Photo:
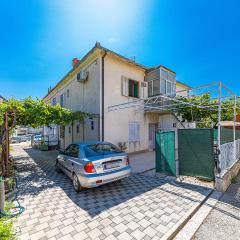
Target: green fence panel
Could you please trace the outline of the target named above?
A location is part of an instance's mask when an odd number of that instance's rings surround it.
[[[174,130],[169,132],[157,132],[156,135],[156,171],[159,172],[163,172],[172,175],[176,176],[176,171],[175,152],[175,134]]]
[[[211,180],[215,179],[214,178],[214,169],[215,165],[214,160],[214,134],[213,129],[178,129],[178,142],[179,164],[179,169],[180,175],[193,176]]]
[[[226,144],[224,143],[232,142],[233,140],[233,129],[226,128],[222,127],[221,130],[221,144]],[[214,141],[217,141],[218,135],[218,129],[214,129]],[[240,139],[240,130],[236,130],[235,132],[236,134],[236,139]]]

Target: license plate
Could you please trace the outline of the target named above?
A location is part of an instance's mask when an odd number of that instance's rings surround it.
[[[104,166],[105,171],[106,170],[114,168],[120,167],[120,161],[115,161],[117,162],[113,162],[105,163]]]

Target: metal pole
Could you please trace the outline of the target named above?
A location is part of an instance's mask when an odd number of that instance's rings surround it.
[[[8,173],[8,168],[9,152],[9,138],[8,123],[8,112],[6,112],[5,115],[5,127],[6,135],[6,139],[5,152],[6,150],[5,154],[4,158],[6,159],[4,159],[5,165],[5,173],[3,174],[7,175]]]
[[[220,164],[220,168],[221,166],[221,161],[220,163],[221,155],[220,147],[221,143],[221,102],[222,88],[222,84],[223,83],[219,82],[219,89],[218,104],[218,148],[219,152],[218,161],[218,168]]]
[[[234,158],[233,161],[237,160],[236,159],[236,102],[237,98],[235,94],[234,96],[234,119],[233,134],[234,145],[233,158]]]
[[[5,201],[5,194],[4,181],[1,176],[0,179],[0,212],[3,212],[4,211]]]

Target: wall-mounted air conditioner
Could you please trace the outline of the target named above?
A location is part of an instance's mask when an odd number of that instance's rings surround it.
[[[85,71],[84,70],[80,71],[77,75],[77,81],[79,82],[83,82],[87,81],[88,77],[88,71]]]
[[[141,87],[147,87],[147,82],[141,82]]]

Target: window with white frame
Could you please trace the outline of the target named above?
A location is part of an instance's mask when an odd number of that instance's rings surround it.
[[[140,141],[140,124],[136,122],[133,122],[129,123],[129,141]]]
[[[123,76],[122,75],[121,84],[121,91],[123,96],[138,98],[139,98],[139,82],[128,78]]]

